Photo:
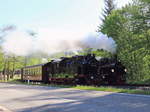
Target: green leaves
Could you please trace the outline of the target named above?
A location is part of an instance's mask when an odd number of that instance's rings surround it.
[[[112,12],[115,8],[115,7],[114,1],[116,0],[104,0],[105,6],[103,10],[103,11],[102,15],[101,20],[103,23],[101,24],[104,24],[107,18]],[[101,28],[103,27],[99,26],[98,31],[101,31]]]
[[[109,52],[102,49],[97,49],[99,50],[93,51],[91,52],[94,53],[96,56],[101,57],[108,57],[108,58],[112,57],[112,54]]]
[[[150,52],[150,22],[149,24],[150,16],[150,5],[148,1],[144,0],[135,0],[137,1],[132,4],[128,5],[125,7],[119,10],[115,10],[106,18],[105,22],[101,27],[101,31],[111,37],[116,41],[117,47],[117,54],[119,58],[126,67],[127,67],[128,71],[127,77],[129,82],[138,82],[149,83],[150,85],[150,66],[149,62]]]

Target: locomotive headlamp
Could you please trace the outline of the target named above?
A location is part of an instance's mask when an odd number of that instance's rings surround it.
[[[93,75],[92,77],[91,75],[91,79],[94,79]]]
[[[127,72],[127,69],[124,69],[125,72]]]
[[[111,69],[111,72],[114,72],[114,69]]]

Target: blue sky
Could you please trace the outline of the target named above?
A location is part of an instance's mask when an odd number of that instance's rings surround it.
[[[100,9],[99,5],[97,4],[100,4],[99,0],[95,0],[95,2],[90,2],[94,0],[0,0],[0,13],[1,15],[0,22],[2,25],[13,24],[19,27],[37,27],[35,26],[42,27],[75,27],[79,25],[79,26],[89,24],[95,24],[96,21],[98,21],[98,16],[100,15],[97,15]]]
[[[83,29],[87,30],[87,32],[91,31],[91,32],[95,31],[100,21],[99,17],[103,6],[103,0],[0,0],[0,15],[1,13],[0,22],[0,27],[6,25],[12,24],[15,25],[20,28],[28,29],[32,29],[47,28],[53,29],[57,28],[62,29],[72,29],[74,30]],[[126,3],[130,0],[118,0],[119,7],[120,5],[121,7],[123,3]]]
[[[96,43],[92,43],[92,46],[99,45],[99,48],[103,48],[107,49],[114,48],[114,41],[109,38],[105,35],[95,34],[99,24],[100,24],[100,17],[102,9],[104,6],[103,0],[0,0],[0,28],[7,25],[14,25],[18,28],[14,32],[10,32],[4,39],[2,46],[4,52],[8,53],[12,53],[18,55],[27,55],[34,52],[39,51],[50,54],[57,52],[63,51],[70,50],[80,49],[78,43],[85,40],[89,40],[88,36],[92,41],[94,38]],[[31,30],[37,33],[37,38],[33,39],[27,35],[27,30]],[[116,0],[118,7],[125,5],[129,0]],[[98,42],[97,36],[102,38]],[[90,43],[92,42],[86,41]]]

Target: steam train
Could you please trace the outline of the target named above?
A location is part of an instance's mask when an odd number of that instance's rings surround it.
[[[79,55],[71,57],[61,57],[60,59],[56,59],[51,61],[47,63],[31,66],[27,66],[23,68],[22,67],[21,78],[23,81],[28,80],[36,82],[48,83],[55,84],[63,84],[74,85],[78,84],[83,85],[92,85],[111,84],[124,84],[126,80],[125,77],[126,73],[126,69],[125,68],[121,63],[121,62],[115,59],[110,58],[99,58],[101,59],[96,58],[94,54],[89,54],[85,56],[79,56]]]

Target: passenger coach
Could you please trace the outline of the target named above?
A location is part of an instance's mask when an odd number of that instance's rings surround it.
[[[29,66],[22,68],[21,79],[24,81],[29,80],[33,82],[45,82],[43,81],[47,82],[48,80],[48,76],[46,80],[46,77],[47,75],[45,71],[46,71],[46,67],[48,63],[44,64],[40,64],[32,66]]]

